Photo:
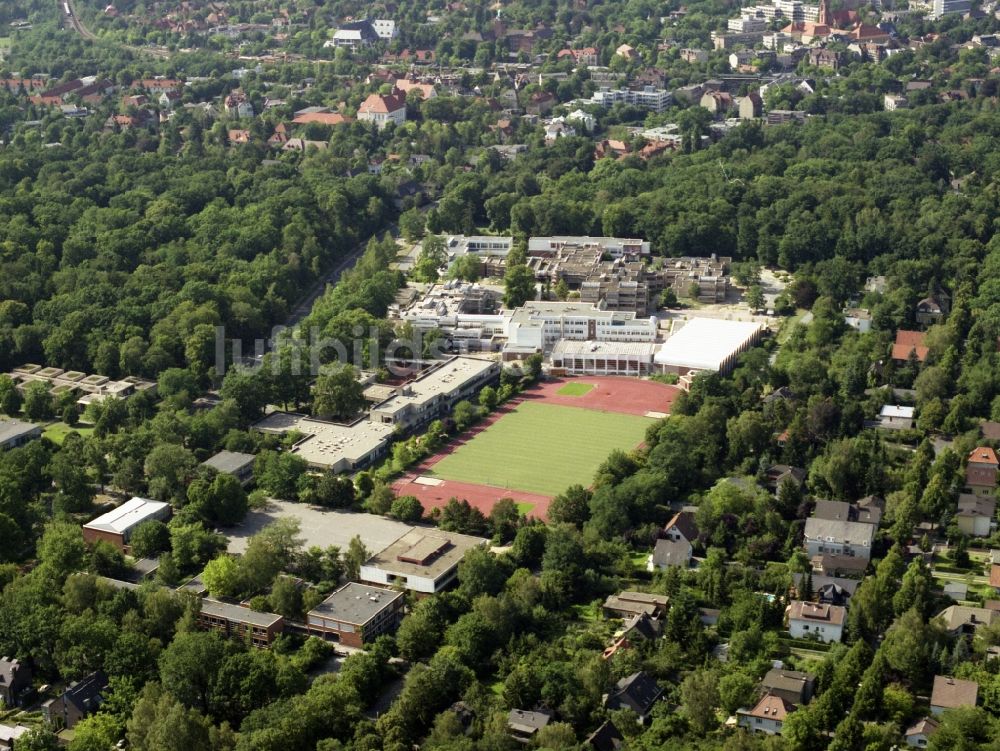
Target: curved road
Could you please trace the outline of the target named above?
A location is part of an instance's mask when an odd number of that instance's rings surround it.
[[[82,23],[77,12],[74,0],[57,0],[58,11],[70,28],[89,41],[97,41],[98,37],[94,34]],[[138,54],[145,54],[164,59],[171,57],[171,53],[168,49],[160,47],[138,47],[120,43],[120,47]],[[71,13],[67,15],[63,6],[64,1],[68,6]]]

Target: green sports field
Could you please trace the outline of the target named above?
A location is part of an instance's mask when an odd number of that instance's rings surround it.
[[[641,443],[651,419],[639,416],[602,412],[537,402],[523,402],[512,411],[432,466],[427,474],[447,480],[496,486],[554,496],[573,484],[590,485],[597,468],[613,449],[631,450]]]
[[[557,394],[561,396],[577,397],[585,395],[595,388],[592,384],[576,382],[572,382],[565,385],[558,389]]]

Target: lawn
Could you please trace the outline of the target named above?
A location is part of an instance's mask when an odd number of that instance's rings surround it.
[[[582,396],[594,389],[594,385],[580,382],[573,382],[565,385],[558,389],[556,393],[561,396],[576,397]]]
[[[428,474],[448,480],[489,485],[553,496],[574,484],[589,486],[597,468],[613,449],[631,450],[641,443],[651,419],[639,416],[601,412],[538,402],[524,402],[431,467]]]
[[[85,437],[93,435],[94,431],[94,427],[71,427],[64,422],[57,422],[46,427],[42,435],[58,445],[62,444],[68,434],[72,432],[76,432]]]

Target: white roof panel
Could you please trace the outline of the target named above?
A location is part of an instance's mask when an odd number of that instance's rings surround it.
[[[749,342],[758,336],[763,327],[761,323],[702,318],[692,318],[682,328],[671,335],[655,356],[654,361],[659,365],[688,368],[698,370],[718,371],[727,358],[739,351]]]

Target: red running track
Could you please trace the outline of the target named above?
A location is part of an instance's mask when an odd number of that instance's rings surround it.
[[[528,515],[546,521],[551,497],[532,493],[487,485],[473,484],[442,479],[438,485],[425,485],[414,481],[441,459],[459,448],[513,409],[521,400],[533,400],[593,410],[638,415],[654,412],[668,413],[680,390],[676,387],[652,381],[639,380],[634,378],[601,376],[551,379],[532,387],[499,409],[469,431],[451,442],[438,453],[430,457],[394,483],[392,487],[397,495],[414,495],[426,510],[445,506],[452,497],[465,500],[488,516],[497,500],[510,497],[517,502],[534,504]],[[559,389],[569,383],[583,383],[593,385],[594,389],[581,396],[567,396],[558,394]]]

